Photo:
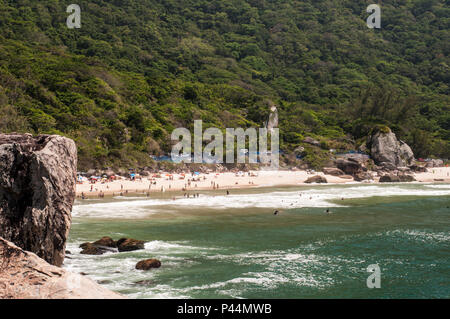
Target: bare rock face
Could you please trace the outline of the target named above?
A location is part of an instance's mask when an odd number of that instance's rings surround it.
[[[124,297],[105,288],[88,278],[78,274],[74,274],[55,266],[51,265],[31,252],[27,252],[8,241],[0,237],[0,297],[3,299],[120,299]]]
[[[414,160],[414,155],[410,147],[404,142],[397,139],[394,133],[389,130],[386,132],[378,131],[371,136],[368,141],[368,145],[370,145],[371,155],[376,164],[380,166],[397,167],[402,167],[407,166],[412,164]]]
[[[33,252],[51,264],[59,266],[63,263],[65,251],[65,244],[69,231],[71,220],[71,211],[75,195],[77,158],[77,150],[74,142],[70,139],[54,135],[43,135],[35,137],[29,134],[11,135],[0,134],[0,236],[25,250]]]

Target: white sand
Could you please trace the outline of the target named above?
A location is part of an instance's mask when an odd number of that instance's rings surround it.
[[[325,176],[329,184],[354,183],[353,179],[346,179],[321,173],[309,175],[306,171],[254,171],[253,173],[259,176],[251,177],[246,172],[244,176],[236,176],[235,173],[219,173],[201,174],[197,177],[200,181],[191,181],[190,187],[187,180],[195,178],[191,175],[186,175],[185,179],[180,179],[181,174],[173,174],[173,180],[170,180],[166,173],[161,174],[161,178],[155,178],[156,184],[150,185],[150,179],[144,176],[141,181],[119,180],[102,184],[102,183],[91,184],[87,181],[82,184],[77,184],[76,192],[79,197],[83,192],[85,196],[97,196],[101,192],[107,195],[118,195],[121,193],[136,193],[170,191],[180,191],[184,188],[188,191],[194,192],[204,190],[213,190],[215,186],[222,190],[234,188],[287,186],[298,185],[305,185],[304,181],[308,178],[315,175],[320,175]],[[419,173],[413,174],[418,182],[438,182],[437,181],[450,183],[450,167],[443,167],[439,168],[432,168],[426,173]]]

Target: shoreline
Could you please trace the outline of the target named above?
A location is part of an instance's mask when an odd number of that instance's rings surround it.
[[[308,178],[317,175],[325,177],[328,183],[322,183],[321,185],[346,184],[387,184],[378,182],[379,177],[375,177],[374,181],[370,182],[358,182],[351,178],[342,178],[338,176],[327,175],[322,172],[317,172],[311,175],[305,171],[250,171],[238,176],[234,173],[229,172],[223,173],[214,173],[195,175],[187,174],[183,180],[181,174],[177,174],[161,173],[161,178],[142,177],[142,180],[131,181],[127,179],[122,179],[110,182],[92,184],[88,182],[76,185],[76,196],[79,200],[84,194],[84,198],[116,196],[130,194],[143,194],[173,192],[183,192],[192,195],[202,191],[213,190],[221,190],[250,188],[271,187],[296,186],[319,185],[305,183]],[[408,183],[450,183],[450,167],[431,168],[429,172],[412,174],[416,180]]]

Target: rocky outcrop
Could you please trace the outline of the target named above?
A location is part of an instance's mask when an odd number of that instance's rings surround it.
[[[414,155],[410,147],[404,142],[397,139],[394,133],[387,128],[384,130],[378,130],[369,137],[367,144],[370,149],[371,156],[377,165],[382,166],[386,166],[393,169],[397,167],[404,167],[412,164],[414,160]]]
[[[327,179],[325,177],[318,175],[311,177],[307,179],[304,183],[327,183]]]
[[[0,298],[5,299],[122,299],[124,297],[101,286],[92,280],[79,274],[74,274],[55,266],[51,265],[33,253],[25,251],[12,243],[0,237]]]
[[[128,238],[122,238],[117,241],[117,247],[119,251],[119,252],[132,251],[142,249],[144,249],[144,245],[145,243],[144,241]]]
[[[25,250],[33,252],[51,264],[59,266],[63,263],[66,239],[68,235],[71,221],[71,211],[75,195],[77,152],[75,143],[70,139],[54,135],[42,135],[35,137],[29,134],[14,134],[10,135],[0,134],[0,236]]]
[[[135,267],[136,269],[141,270],[149,270],[153,268],[157,268],[161,267],[161,263],[159,260],[155,259],[146,259],[148,260],[143,260],[138,262]]]

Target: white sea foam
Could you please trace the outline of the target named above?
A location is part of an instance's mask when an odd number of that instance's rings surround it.
[[[313,187],[305,189],[256,193],[223,195],[203,195],[198,198],[180,198],[176,200],[168,199],[145,199],[141,197],[133,198],[115,198],[112,202],[91,203],[75,205],[73,211],[73,216],[78,217],[103,218],[142,218],[160,212],[166,212],[182,208],[186,210],[210,207],[215,209],[242,208],[254,207],[259,208],[280,208],[285,209],[307,207],[333,207],[345,205],[345,202],[337,204],[331,202],[342,198],[351,199],[374,197],[405,196],[441,196],[450,195],[450,185],[419,185],[415,184],[397,185],[360,185],[344,187],[340,185],[331,186]]]

